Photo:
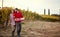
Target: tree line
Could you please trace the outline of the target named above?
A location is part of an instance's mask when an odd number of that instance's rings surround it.
[[[51,21],[55,21],[57,20],[55,19],[48,18],[44,18],[35,12],[29,11],[29,9],[25,10],[26,9],[22,9],[24,10],[18,9],[21,10],[26,21],[27,20],[31,20],[29,21],[33,20],[31,21],[36,20],[46,20]],[[6,20],[8,23],[9,19],[9,16],[11,12],[13,9],[12,7],[2,7],[4,8],[0,9],[0,23],[4,23]],[[45,12],[46,12],[44,8],[44,15],[45,17]],[[49,14],[50,17],[50,10],[48,10]],[[57,21],[59,21],[60,21],[59,18]]]
[[[23,10],[20,9],[18,9],[22,11],[23,15],[25,18],[25,20],[38,20],[42,18],[40,18],[41,16],[40,15],[35,12],[34,12],[27,10],[27,12],[24,8]],[[0,23],[3,23],[6,19],[8,21],[9,20],[9,16],[11,12],[13,9],[12,7],[5,7],[1,9],[0,10]]]

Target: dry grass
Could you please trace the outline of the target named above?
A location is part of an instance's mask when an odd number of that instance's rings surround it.
[[[53,16],[45,15],[41,15],[41,17],[46,18],[57,19],[58,21],[59,17],[57,16]]]
[[[22,24],[22,26],[21,37],[60,37],[60,23],[58,22],[52,22],[40,21],[25,21],[24,23],[26,24]],[[0,31],[0,35],[3,37],[8,37],[6,36],[10,37],[11,35],[11,29],[7,28],[7,31]],[[7,34],[7,32],[8,32],[8,33]],[[15,32],[15,34],[16,34],[16,33]]]

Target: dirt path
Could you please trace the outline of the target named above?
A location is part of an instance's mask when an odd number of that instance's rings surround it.
[[[33,21],[29,22],[25,22],[25,24],[22,24],[22,26],[21,37],[60,37],[60,23],[58,22],[49,22],[41,21],[37,21],[31,22]],[[0,29],[0,37],[11,37],[11,28],[8,27],[4,32],[4,29]],[[17,33],[15,31],[15,37],[17,37]]]

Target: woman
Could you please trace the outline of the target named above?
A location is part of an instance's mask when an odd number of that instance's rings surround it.
[[[12,37],[14,37],[14,34],[16,27],[13,14],[14,12],[14,10],[12,10],[12,12],[10,14],[10,21],[12,28]]]

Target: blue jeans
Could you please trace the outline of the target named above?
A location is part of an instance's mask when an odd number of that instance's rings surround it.
[[[17,27],[17,36],[20,37],[21,27],[21,22],[15,22],[16,26],[13,27],[15,27],[12,32],[12,36],[14,37],[14,33]]]

